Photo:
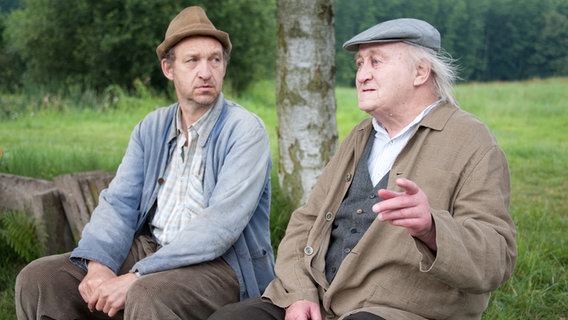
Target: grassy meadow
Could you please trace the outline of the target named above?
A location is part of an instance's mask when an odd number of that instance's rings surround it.
[[[455,89],[462,108],[476,115],[491,128],[508,157],[512,180],[511,214],[517,226],[517,240],[519,255],[515,272],[510,280],[492,295],[492,299],[483,319],[543,319],[568,320],[568,202],[564,193],[568,188],[568,106],[568,77],[518,82],[461,84]],[[81,95],[71,99],[56,97],[26,98],[19,96],[0,95],[0,172],[46,179],[65,173],[95,170],[114,171],[120,161],[133,126],[150,110],[171,103],[168,99],[143,92],[127,95],[119,91],[104,97]],[[261,82],[241,95],[227,94],[229,99],[237,101],[264,119],[270,135],[275,164],[278,156],[276,129],[277,122],[273,82]],[[0,241],[0,319],[13,319],[13,279],[24,262]],[[338,132],[341,140],[357,122],[367,116],[356,107],[356,91],[351,88],[338,88],[336,92]],[[272,228],[273,240],[276,245],[284,231],[291,209],[277,189],[276,164],[273,171],[273,185]]]

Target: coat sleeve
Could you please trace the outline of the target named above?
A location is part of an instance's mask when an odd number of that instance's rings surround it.
[[[417,134],[417,144],[421,145],[414,157],[420,160],[410,162],[406,170],[414,172],[413,176],[429,198],[432,216],[436,227],[436,240],[438,248],[435,256],[417,240],[416,244],[422,255],[420,270],[453,287],[475,294],[488,292],[497,288],[512,275],[516,259],[515,227],[509,213],[510,191],[510,180],[507,159],[488,128],[477,119],[462,111],[455,113],[442,130],[426,130],[421,134]]]
[[[429,274],[452,287],[476,294],[489,292],[499,287],[512,275],[516,259],[515,227],[509,214],[510,182],[507,160],[504,154],[491,137],[488,137],[489,143],[478,149],[468,158],[457,184],[449,193],[453,195],[449,200],[448,210],[440,203],[431,209],[436,229],[438,249],[435,256],[417,240],[416,244],[423,257],[420,266],[420,270]],[[433,184],[426,193],[433,194],[441,191]],[[442,182],[443,174],[437,177]],[[477,136],[482,135],[479,129]]]
[[[144,184],[144,149],[142,129],[143,121],[134,128],[125,154],[115,176],[107,189],[103,190],[100,195],[98,204],[82,232],[81,238],[77,246],[72,253],[71,259],[75,261],[79,259],[98,261],[117,273],[128,253],[140,218],[140,201]]]

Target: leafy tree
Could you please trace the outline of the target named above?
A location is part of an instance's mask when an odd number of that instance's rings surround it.
[[[0,0],[0,13],[5,13],[9,12],[18,7],[19,1],[17,0]]]
[[[531,58],[531,68],[528,72],[532,75],[547,76],[559,76],[568,74],[568,16],[558,11],[554,10],[545,16],[545,24],[540,33],[535,48],[535,53]]]
[[[59,89],[77,85],[99,89],[115,84],[130,89],[137,80],[157,88],[165,88],[168,82],[163,77],[154,50],[162,40],[169,21],[186,5],[173,0],[120,0],[22,0],[22,8],[11,13],[6,24],[7,43],[12,51],[18,53],[26,63],[25,84],[38,85]],[[214,1],[200,1],[217,27],[230,33],[234,47],[228,79],[238,89],[244,88],[260,74],[264,75],[273,67],[274,33],[274,1],[246,0],[239,1],[218,0]]]
[[[5,29],[0,42],[0,88],[12,90],[24,83],[34,86],[40,85],[57,89],[80,85],[100,89],[113,85],[129,88],[138,82],[161,90],[170,85],[162,74],[153,50],[161,41],[168,23],[181,9],[189,4],[173,0],[0,0],[0,30]],[[353,85],[355,71],[352,54],[342,49],[342,44],[354,35],[378,22],[399,17],[413,17],[426,20],[438,28],[442,34],[442,45],[460,63],[462,79],[480,81],[521,79],[540,76],[567,75],[567,59],[565,21],[568,16],[568,2],[564,0],[444,0],[419,1],[397,0],[335,0],[336,80],[339,85]],[[191,5],[203,5],[215,26],[230,33],[233,44],[233,53],[227,75],[227,84],[239,92],[257,79],[271,77],[275,72],[276,28],[276,0],[194,0]]]
[[[242,0],[236,1],[224,0],[222,5],[218,5],[220,1],[200,0],[194,2],[204,8],[217,28],[221,29],[229,33],[233,47],[227,77],[231,86],[239,92],[258,79],[266,79],[275,75],[276,25],[276,0]]]
[[[5,24],[7,13],[3,12],[0,12],[0,83],[0,91],[12,92],[17,90],[21,85],[20,76],[24,71],[24,66],[18,55],[15,54],[6,49],[5,45],[4,34]]]

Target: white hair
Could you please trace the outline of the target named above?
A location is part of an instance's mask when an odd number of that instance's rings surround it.
[[[411,56],[415,62],[421,61],[425,61],[430,64],[433,82],[435,87],[435,92],[439,98],[455,105],[458,105],[453,93],[453,87],[455,83],[459,78],[458,73],[458,67],[455,63],[455,59],[452,58],[449,53],[448,53],[442,49],[438,52],[431,49],[419,46],[409,45],[415,50],[409,50]]]

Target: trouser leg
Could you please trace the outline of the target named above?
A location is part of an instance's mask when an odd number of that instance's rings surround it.
[[[385,320],[385,319],[381,317],[371,313],[367,312],[357,312],[359,313],[355,313],[344,318],[344,320]]]
[[[16,278],[15,291],[15,300],[16,312],[18,319],[56,319],[60,320],[71,319],[109,319],[105,314],[98,312],[90,312],[78,291],[78,286],[86,272],[69,261],[69,253],[60,255],[48,256],[35,260],[22,269]]]
[[[279,307],[269,302],[261,300],[260,298],[255,298],[227,305],[213,314],[212,316],[207,319],[212,320],[283,320],[285,317],[285,309]]]
[[[204,319],[225,304],[238,301],[240,296],[239,284],[233,271],[224,259],[220,258],[210,262],[143,276],[134,283],[127,294],[124,313],[120,312],[115,318],[134,319],[138,320],[149,319]],[[77,289],[87,272],[70,262],[68,254],[44,257],[32,262],[21,271],[16,279],[15,296],[17,319],[55,319],[59,320],[74,319],[109,319],[107,315],[99,311],[90,312]],[[121,274],[128,272],[134,263],[156,251],[158,247],[151,238],[142,236],[135,240],[129,254],[119,272]]]
[[[59,320],[72,319],[110,319],[107,315],[99,311],[89,312],[86,302],[82,298],[78,290],[78,286],[86,274],[84,270],[69,261],[70,253],[60,255],[46,256],[33,261],[21,270],[17,277],[15,287],[15,300],[16,312],[18,319],[55,319]],[[127,273],[135,262],[156,251],[157,244],[149,237],[142,236],[136,239],[119,273],[122,274]],[[122,318],[122,311],[113,318],[118,319]]]
[[[164,320],[173,319],[182,319],[186,320],[197,319],[205,319],[216,310],[226,304],[239,301],[240,294],[239,285],[233,270],[221,257],[212,261],[196,265],[145,275],[138,279],[129,290],[126,299],[124,318],[133,320],[156,319]]]

